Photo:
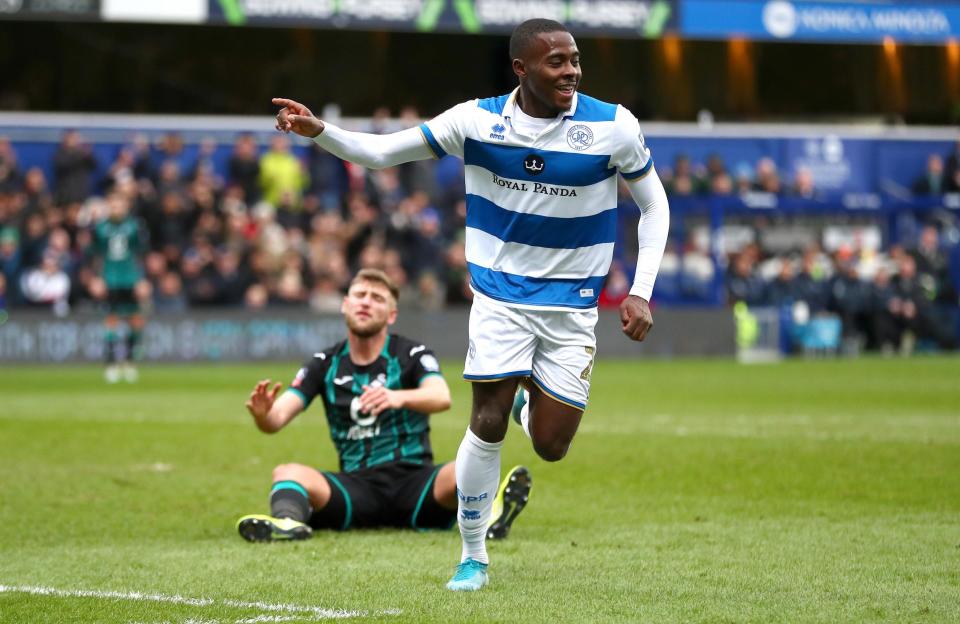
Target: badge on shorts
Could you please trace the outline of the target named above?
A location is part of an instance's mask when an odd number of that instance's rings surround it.
[[[591,287],[586,289],[580,289],[580,296],[583,297],[593,297],[594,295],[594,291]]]
[[[589,346],[584,346],[585,350],[590,357],[590,360],[588,364],[581,373],[580,377],[582,380],[589,381],[592,371],[592,367],[594,363],[594,359],[596,348]]]

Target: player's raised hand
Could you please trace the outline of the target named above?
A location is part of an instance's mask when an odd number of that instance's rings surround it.
[[[258,419],[266,418],[282,386],[279,381],[270,389],[271,380],[268,379],[258,382],[245,405],[251,415]]]
[[[640,297],[634,295],[630,295],[620,304],[620,313],[622,325],[622,331],[631,339],[637,341],[643,341],[653,325],[652,315],[650,311],[648,301]]]
[[[276,129],[286,133],[291,132],[309,138],[313,138],[319,135],[324,129],[324,123],[314,116],[312,112],[304,105],[296,101],[284,98],[273,98],[272,103],[281,107],[276,117]]]
[[[360,398],[361,410],[375,416],[388,409],[396,409],[402,407],[402,402],[400,397],[397,393],[382,386],[370,387],[372,386],[363,386],[364,391]]]

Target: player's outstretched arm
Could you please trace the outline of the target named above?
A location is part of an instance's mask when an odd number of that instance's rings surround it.
[[[273,433],[281,429],[302,411],[304,407],[302,399],[294,393],[286,393],[278,397],[282,385],[279,381],[270,389],[271,380],[267,379],[258,382],[245,405],[248,411],[254,419],[256,426],[265,433]]]
[[[419,387],[415,389],[390,390],[381,386],[375,387],[364,386],[364,392],[360,398],[362,410],[374,415],[388,409],[397,409],[404,408],[427,414],[437,413],[449,409],[451,404],[450,391],[443,377],[438,375],[432,375],[423,379]]]
[[[434,154],[419,128],[412,128],[389,134],[381,135],[348,131],[322,121],[314,116],[308,108],[296,101],[284,98],[275,98],[271,101],[281,108],[277,115],[276,129],[285,132],[292,132],[314,140],[319,146],[339,158],[373,169],[381,169],[412,161],[434,158]]]

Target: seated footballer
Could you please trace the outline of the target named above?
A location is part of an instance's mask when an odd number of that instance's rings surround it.
[[[266,433],[278,432],[317,398],[322,401],[340,464],[339,472],[325,471],[295,462],[274,467],[269,515],[246,515],[237,522],[238,532],[250,542],[308,539],[316,528],[340,530],[368,527],[405,527],[417,529],[448,529],[456,524],[457,495],[455,463],[433,464],[428,415],[446,410],[451,406],[450,392],[434,353],[427,346],[387,331],[397,318],[398,288],[384,272],[374,269],[363,269],[353,278],[341,307],[347,328],[347,339],[315,354],[303,365],[286,391],[280,395],[281,384],[262,379],[255,387],[245,405],[259,429]],[[488,535],[494,539],[506,537],[511,525],[528,500],[532,482],[528,470],[519,465],[509,472],[499,487]]]

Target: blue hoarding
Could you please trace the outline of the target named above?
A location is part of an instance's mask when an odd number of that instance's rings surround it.
[[[911,43],[942,43],[953,38],[960,38],[960,3],[946,2],[894,2],[886,1],[854,2],[839,2],[796,0],[686,0],[681,4],[680,29],[684,36],[710,38],[741,36],[752,39],[833,42],[878,42],[889,36],[897,41]]]

